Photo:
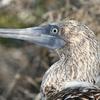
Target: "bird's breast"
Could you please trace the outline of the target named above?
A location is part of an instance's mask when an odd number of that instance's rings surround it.
[[[49,97],[51,95],[55,94],[60,91],[62,90],[62,86],[63,82],[67,81],[66,80],[66,73],[64,72],[66,72],[63,67],[62,69],[62,66],[59,66],[62,64],[57,64],[61,61],[58,61],[58,62],[51,66],[47,72],[45,74],[43,78],[42,84],[41,85],[41,89],[42,95]]]

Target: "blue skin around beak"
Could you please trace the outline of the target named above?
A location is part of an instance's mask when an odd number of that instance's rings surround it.
[[[38,45],[46,47],[51,49],[55,49],[63,47],[65,45],[65,41],[58,36],[58,34],[52,34],[52,32],[50,32],[53,27],[56,27],[52,25],[47,25],[45,26],[35,27],[20,29],[0,29],[0,37],[6,38],[10,38],[23,40],[28,41],[32,43],[34,43]]]

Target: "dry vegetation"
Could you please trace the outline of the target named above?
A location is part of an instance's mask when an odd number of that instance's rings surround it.
[[[0,39],[0,90],[0,100],[39,100],[39,91],[42,78],[43,75],[50,65],[56,61],[58,59],[56,54],[53,52],[49,51],[45,48],[40,47],[33,44],[27,43],[22,41],[7,39]],[[94,31],[100,41],[100,0],[8,0],[11,2],[7,3],[9,4],[3,5],[0,4],[0,27],[27,27],[37,25],[48,22],[57,21],[61,20],[65,18],[78,20],[86,24]]]

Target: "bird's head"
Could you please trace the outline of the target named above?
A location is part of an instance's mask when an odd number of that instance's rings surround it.
[[[84,39],[89,38],[94,38],[94,34],[91,32],[90,34],[90,30],[85,26],[81,24],[76,21],[71,20],[69,21],[64,21],[57,23],[53,23],[45,25],[40,26],[38,27],[34,27],[22,29],[0,29],[0,37],[8,38],[12,38],[16,39],[25,40],[30,42],[35,43],[42,46],[52,49],[57,49],[62,48],[66,45],[70,44],[75,45],[81,42],[82,38],[84,43]]]

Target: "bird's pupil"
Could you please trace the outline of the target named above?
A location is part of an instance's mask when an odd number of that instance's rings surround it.
[[[54,28],[54,32],[57,32],[56,28],[55,30]]]

